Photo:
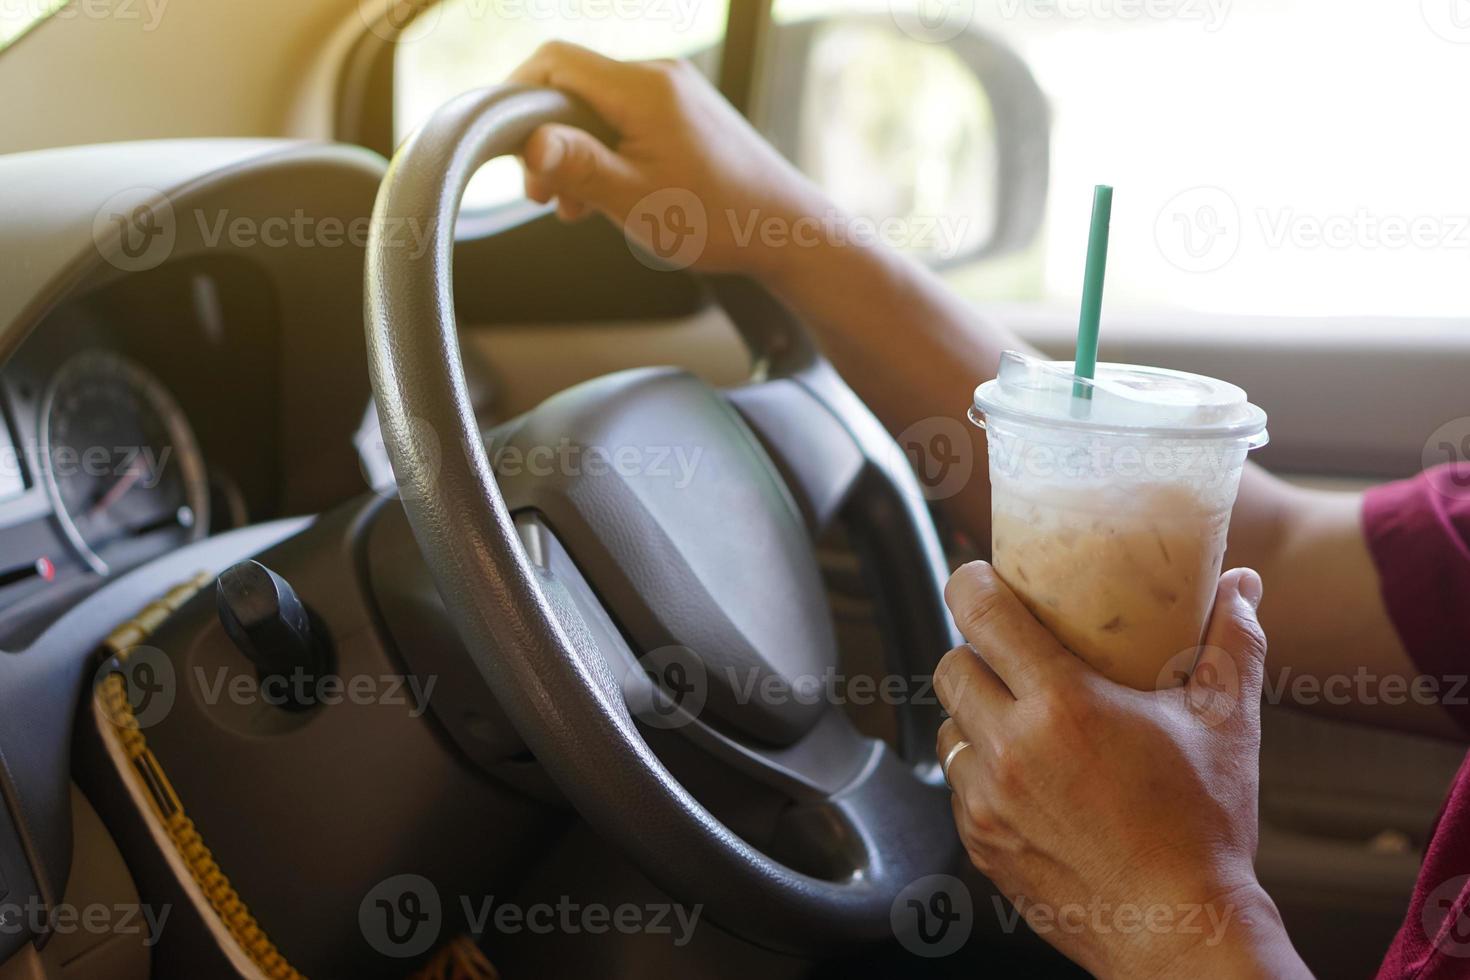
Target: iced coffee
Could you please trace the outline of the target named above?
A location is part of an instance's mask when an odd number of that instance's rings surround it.
[[[1043,362],[1008,352],[997,378],[977,389],[974,418],[987,429],[992,493],[992,562],[998,574],[1069,649],[1111,679],[1144,690],[1181,681],[1177,667],[1199,643],[1210,612],[1223,557],[1229,519],[1246,453],[1265,442],[1265,417],[1236,386],[1197,375],[1126,365],[1099,364],[1095,380],[1078,382],[1067,363]]]

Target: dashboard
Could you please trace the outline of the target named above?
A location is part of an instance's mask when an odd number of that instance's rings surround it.
[[[44,319],[0,371],[4,426],[0,430],[0,650],[21,647],[60,610],[98,583],[199,537],[278,515],[279,346],[277,304],[269,280],[260,269],[242,258],[197,257],[119,279],[63,304]]]
[[[360,241],[316,248],[209,234],[224,223],[363,221],[371,208],[383,161],[365,151],[281,141],[226,141],[80,147],[0,157],[9,210],[0,228],[0,532],[0,652],[26,651],[69,610],[106,585],[198,539],[287,516],[325,512],[369,488],[355,440],[370,402],[361,320],[362,254]],[[104,239],[118,199],[142,187],[164,205],[169,238],[157,261],[117,260]]]

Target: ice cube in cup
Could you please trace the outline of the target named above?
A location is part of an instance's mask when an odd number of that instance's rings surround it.
[[[1266,443],[1265,414],[1235,385],[1194,374],[1123,364],[1098,364],[1095,379],[1078,379],[1067,362],[1048,362],[1007,351],[996,378],[977,387],[971,417],[987,431],[992,499],[992,562],[999,575],[1070,650],[1111,679],[1144,690],[1180,683],[1180,660],[1197,647],[1209,615],[1225,547],[1229,521],[1247,451]]]

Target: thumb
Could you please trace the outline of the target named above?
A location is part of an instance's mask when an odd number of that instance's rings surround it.
[[[636,173],[628,162],[594,136],[578,128],[557,124],[539,126],[523,147],[522,158],[527,175],[527,186],[536,188],[540,195],[572,198],[598,209],[617,213],[621,204],[632,195],[636,187]]]
[[[1221,576],[1209,625],[1187,687],[1192,703],[1223,696],[1241,700],[1250,714],[1258,712],[1267,650],[1267,640],[1257,618],[1257,609],[1264,591],[1260,578],[1253,569],[1242,568],[1229,571]]]

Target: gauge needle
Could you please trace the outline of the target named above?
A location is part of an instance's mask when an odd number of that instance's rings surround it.
[[[105,512],[131,489],[142,475],[142,468],[135,465],[128,469],[88,511],[85,516],[89,519],[95,518]]]

